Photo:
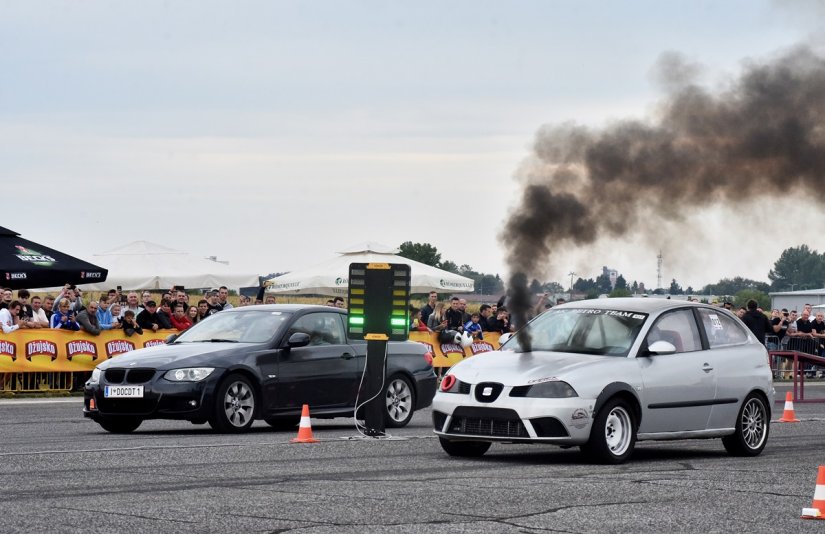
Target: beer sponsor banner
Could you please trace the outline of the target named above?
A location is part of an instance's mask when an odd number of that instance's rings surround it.
[[[498,350],[499,345],[498,341],[501,334],[490,332],[483,332],[484,339],[475,341],[470,346],[463,348],[460,344],[448,343],[439,343],[436,333],[420,332],[410,332],[409,339],[426,345],[429,349],[433,356],[433,367],[449,367],[457,363],[463,359],[479,353]]]
[[[175,330],[161,330],[140,335],[126,336],[122,330],[104,331],[98,337],[81,332],[75,332],[53,329],[27,329],[5,334],[0,333],[0,372],[67,372],[91,370],[100,362],[140,348],[163,344],[167,336],[178,332]]]

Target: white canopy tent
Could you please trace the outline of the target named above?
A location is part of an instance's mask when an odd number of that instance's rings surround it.
[[[474,283],[472,279],[396,255],[398,250],[377,243],[365,242],[339,252],[339,256],[303,270],[291,272],[272,279],[273,285],[267,290],[273,293],[299,295],[305,294],[328,295],[347,295],[349,266],[352,263],[387,263],[406,264],[411,267],[411,293],[426,293],[430,291],[464,293],[473,291]]]
[[[94,255],[94,262],[108,269],[109,274],[105,282],[94,284],[83,284],[82,288],[93,291],[105,291],[120,285],[124,290],[167,289],[175,285],[181,285],[187,288],[211,288],[226,286],[231,289],[259,285],[258,275],[240,273],[228,265],[215,261],[146,241],[136,241],[103,253]]]

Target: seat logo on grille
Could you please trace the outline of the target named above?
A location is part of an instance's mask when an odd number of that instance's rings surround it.
[[[484,387],[482,391],[482,396],[487,397],[491,396],[493,391],[492,387],[488,386],[486,387]]]

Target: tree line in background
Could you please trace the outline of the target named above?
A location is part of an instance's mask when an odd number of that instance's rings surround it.
[[[788,291],[825,288],[825,253],[821,254],[805,245],[785,249],[768,274],[771,284],[741,277],[726,278],[698,289],[691,287],[683,288],[674,278],[668,288],[658,288],[648,292],[653,294],[726,296],[731,298],[738,307],[752,297],[764,307],[770,307],[769,291]],[[504,283],[498,274],[479,273],[467,264],[458,265],[450,260],[443,261],[437,248],[427,243],[415,243],[407,241],[400,245],[400,256],[474,279],[476,294],[497,295],[505,291]],[[612,297],[629,296],[643,290],[644,286],[636,281],[630,283],[620,274],[616,277],[615,286],[611,281],[608,273],[604,272],[595,278],[578,278],[573,284],[573,291],[594,298],[605,293]],[[560,293],[568,291],[559,282],[543,282],[533,279],[529,289],[535,293]]]

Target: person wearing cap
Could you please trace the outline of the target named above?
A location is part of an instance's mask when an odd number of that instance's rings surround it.
[[[219,292],[216,288],[207,292],[206,299],[208,303],[209,311],[207,315],[211,315],[218,312],[222,311],[223,309],[219,302]]]
[[[145,330],[151,330],[155,332],[160,329],[161,322],[157,312],[157,303],[153,300],[149,300],[144,303],[145,307],[141,312],[137,314],[136,321],[141,328]]]

